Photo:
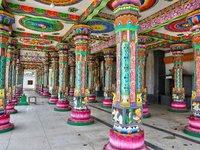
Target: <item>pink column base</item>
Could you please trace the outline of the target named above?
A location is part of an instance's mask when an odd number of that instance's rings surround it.
[[[173,102],[171,103],[171,107],[176,108],[182,109],[181,108],[183,109],[186,108],[186,102],[181,103]]]
[[[16,93],[16,97],[19,97],[21,95],[18,93]]]
[[[57,103],[58,99],[57,97],[50,97],[50,99],[49,103]]]
[[[71,110],[71,108],[69,106],[69,102],[68,101],[66,102],[57,102],[56,104],[57,108],[56,106],[54,109],[59,110]]]
[[[12,103],[17,104],[18,104],[17,99],[18,98],[12,98]]]
[[[72,123],[87,123],[95,121],[94,120],[93,118],[86,119],[82,120],[72,119],[74,118],[69,118],[68,121]]]
[[[117,134],[113,129],[112,127],[110,130],[110,135],[109,144],[107,144],[104,148],[104,150],[113,150],[117,149],[122,150],[135,150],[137,149],[146,150],[145,148],[149,149],[146,147],[144,145],[144,132],[143,130],[138,133],[138,135],[132,134],[134,135],[129,135],[125,136],[120,134]],[[142,149],[140,148],[144,148],[143,149]]]
[[[17,112],[17,111],[18,110],[14,109],[15,105],[14,103],[9,103],[11,104],[6,104],[6,111],[10,113]]]
[[[108,107],[112,107],[112,100],[106,100],[104,99],[103,101],[103,105],[102,106]]]
[[[111,147],[113,146],[109,143],[105,145],[103,149],[104,150],[123,150],[121,149],[117,149],[113,147]],[[145,145],[139,149],[136,150],[151,150],[146,146]]]
[[[74,92],[69,92],[69,96],[74,96]]]
[[[1,115],[0,118],[0,131],[3,130],[5,130],[13,127],[14,125],[14,124],[9,122],[10,120],[10,114],[8,113],[4,115]]]
[[[43,91],[43,96],[45,97],[49,97],[49,93],[44,93]]]
[[[190,132],[194,132],[193,133],[199,134],[199,138],[200,136],[200,129],[198,129],[194,128],[189,125],[185,127],[185,131],[186,130]]]
[[[143,113],[147,113],[148,111],[148,105],[144,105],[146,106],[143,106]]]
[[[72,109],[71,114],[71,118],[78,120],[83,120],[88,119],[92,116],[90,116],[91,112],[91,111],[92,110],[88,109],[84,111],[77,111],[74,109]]]
[[[96,100],[96,96],[89,96],[89,102],[98,102]]]
[[[192,114],[189,118],[189,125],[192,127],[200,130],[200,119],[195,118]]]

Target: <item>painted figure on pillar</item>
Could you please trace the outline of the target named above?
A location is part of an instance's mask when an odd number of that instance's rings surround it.
[[[51,52],[50,54],[52,62],[52,90],[50,100],[48,104],[55,105],[56,105],[56,104],[58,100],[58,74],[59,68],[58,57],[58,53],[56,52]]]
[[[145,66],[146,56],[146,47],[145,43],[148,41],[148,37],[146,36],[140,36],[142,35],[138,36],[138,44],[139,42],[137,49],[137,80],[137,94],[138,98],[142,100],[143,112],[143,118],[149,118],[151,116],[149,112],[148,113],[148,108],[147,101],[148,103],[147,96],[147,89],[145,85],[145,80],[146,82],[145,75],[145,70],[146,64]]]
[[[112,108],[113,91],[112,84],[112,76],[113,60],[113,54],[114,54],[116,50],[112,48],[107,48],[103,50],[105,61],[105,79],[104,96],[103,105],[100,107],[105,108]]]
[[[87,78],[87,69],[88,61],[87,63],[88,58],[89,46],[89,39],[90,41],[89,35],[91,34],[92,30],[90,26],[80,24],[82,25],[78,25],[74,26],[73,33],[75,34],[75,38],[74,39],[75,43],[76,65],[76,85],[74,93],[74,105],[72,110],[71,111],[71,118],[68,119],[68,123],[72,125],[88,125],[94,123],[94,119],[92,119],[90,115],[91,113],[90,109],[88,109],[89,101],[89,94],[88,89],[86,84]]]
[[[6,83],[5,82],[6,96],[6,101],[7,99],[6,108],[7,112],[11,113],[9,114],[17,113],[17,111],[18,110],[14,109],[15,103],[12,102],[12,79],[13,73],[12,75],[13,71],[13,61],[14,57],[13,59],[14,52],[16,47],[15,47],[17,43],[17,39],[15,39],[11,37],[9,37],[8,42],[8,47],[6,55],[6,73],[5,77]]]
[[[44,79],[43,94],[43,98],[48,98],[49,96],[49,66],[48,55],[50,54],[46,53],[45,56],[46,54],[45,58],[44,67]]]
[[[97,58],[95,59],[95,63],[94,76],[94,83],[95,91],[99,91],[99,87],[100,89],[99,85],[100,87],[99,74],[99,59]]]
[[[0,10],[0,18],[1,16],[0,25],[1,23],[0,38],[1,43],[0,46],[0,133],[3,133],[11,130],[14,129],[14,125],[8,121],[10,121],[10,113],[7,113],[6,108],[6,89],[5,91],[6,87],[5,86],[7,81],[4,79],[6,79],[5,76],[7,70],[6,69],[6,55],[8,46],[7,45],[9,34],[10,30],[11,32],[11,28],[10,26],[15,22],[14,17],[13,15],[2,10]]]
[[[88,55],[88,86],[89,98],[89,102],[91,103],[95,103],[96,101],[97,103],[95,94],[94,79],[94,71],[95,63],[94,59],[95,61],[95,56],[91,55]]]
[[[113,2],[115,18],[116,43],[117,47],[116,51],[117,67],[117,87],[116,92],[113,97],[112,114],[112,120],[114,123],[114,127],[110,129],[110,137],[109,144],[105,145],[104,150],[113,150],[118,149],[122,150],[127,149],[141,149],[145,150],[149,149],[144,145],[144,131],[140,129],[139,125],[143,123],[143,116],[142,99],[138,96],[137,91],[138,84],[137,71],[137,56],[138,30],[138,19],[139,13],[140,1],[136,0],[117,0]]]
[[[197,10],[189,14],[188,15],[187,19],[190,24],[191,25],[192,25],[191,29],[192,35],[192,41],[194,53],[194,91],[192,91],[191,104],[191,110],[193,113],[194,114],[189,117],[189,125],[185,127],[185,128],[184,132],[192,136],[200,138],[200,9]]]
[[[185,91],[183,87],[183,75],[182,71],[183,59],[183,54],[184,54],[183,50],[186,49],[187,44],[174,44],[170,46],[170,47],[173,52],[173,56],[174,70],[174,87],[172,91],[172,95],[173,101],[171,104],[172,108],[171,106],[170,111],[179,113],[188,112],[188,110],[186,108],[186,102],[184,102],[185,98]]]
[[[76,64],[75,58],[75,54],[71,51],[70,50],[69,59],[70,73],[69,88],[69,97],[73,97],[74,95],[75,81],[75,62]]]
[[[68,62],[68,51],[70,48],[69,44],[67,43],[59,43],[57,46],[58,51],[59,55],[59,92],[58,97],[59,99],[56,105],[57,105],[57,107],[53,109],[56,111],[69,111],[72,109],[69,107],[68,94]]]

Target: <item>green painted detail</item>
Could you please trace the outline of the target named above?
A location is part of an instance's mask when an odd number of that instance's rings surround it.
[[[111,106],[103,106],[102,104],[101,108],[110,109],[113,107]]]
[[[28,103],[26,102],[20,102],[19,104],[15,104],[15,106],[21,106],[28,105]]]
[[[56,105],[56,103],[52,103],[48,102],[49,105]]]
[[[84,123],[76,123],[68,121],[67,122],[68,124],[76,126],[81,126],[90,125],[94,123],[94,119],[93,121]]]
[[[89,101],[89,103],[97,103],[97,101]]]
[[[78,22],[72,21],[68,21],[60,19],[55,19],[42,16],[37,16],[29,14],[23,13],[21,13],[9,11],[8,12],[15,15],[26,16],[34,18],[37,18],[35,17],[42,19],[46,19],[51,21],[55,21],[58,22],[58,21],[63,23],[72,24],[78,24]]]
[[[15,10],[19,8],[20,5],[11,3],[6,3],[9,5],[7,6]]]
[[[195,137],[200,138],[200,134],[188,131],[189,130],[184,129],[184,132],[189,135]]]
[[[43,95],[42,98],[50,98],[48,96],[44,97]]]
[[[175,110],[169,109],[169,111],[179,113],[186,113],[190,111],[188,110]]]
[[[36,12],[39,14],[44,14],[46,10],[37,8],[35,8]]]
[[[138,32],[141,34],[142,33],[146,33],[154,30],[160,28],[173,22],[184,18],[187,18],[187,14],[186,14],[184,15],[183,15],[174,19],[168,21],[164,23],[160,24],[156,26],[146,30],[142,32]]]
[[[1,130],[0,129],[0,133],[4,133],[10,131],[14,129],[14,126],[11,127],[7,129]]]
[[[148,116],[143,116],[144,119],[149,118],[152,116],[150,115],[146,115]]]
[[[58,109],[54,108],[54,111],[62,112],[71,111],[71,108],[67,109]]]
[[[15,110],[17,111],[9,112],[11,114],[15,114],[19,111]]]
[[[88,15],[86,19],[82,21],[82,23],[86,23],[91,20],[94,16],[98,14],[99,11],[105,7],[110,0],[102,0],[102,1],[99,6],[94,9],[92,13]]]

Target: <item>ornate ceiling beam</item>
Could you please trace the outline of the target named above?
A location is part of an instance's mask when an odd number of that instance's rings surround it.
[[[186,17],[188,13],[200,7],[200,1],[198,0],[186,0],[182,1],[183,0],[176,2],[173,4],[155,13],[150,16],[143,19],[144,20],[139,21],[139,33],[144,33],[149,32],[156,29],[168,24],[172,22]]]

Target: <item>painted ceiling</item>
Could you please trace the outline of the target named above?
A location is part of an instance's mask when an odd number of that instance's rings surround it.
[[[63,41],[68,42],[71,46],[71,51],[74,51],[74,36],[72,32],[73,29],[73,25],[81,23],[87,24],[91,26],[93,30],[92,34],[90,36],[90,43],[91,53],[98,54],[102,51],[102,48],[110,47],[115,47],[115,38],[114,21],[115,19],[112,4],[114,0],[4,0],[3,5],[6,11],[7,11],[15,15],[15,22],[12,26],[12,34],[18,38],[18,47],[21,49],[31,51],[54,51],[58,42]],[[194,0],[140,0],[141,2],[139,22],[139,34],[146,35],[150,38],[147,43],[147,51],[156,50],[169,50],[169,45],[174,43],[183,42],[191,45],[190,26],[186,20],[187,13],[188,13],[195,9],[200,7],[200,1]]]

